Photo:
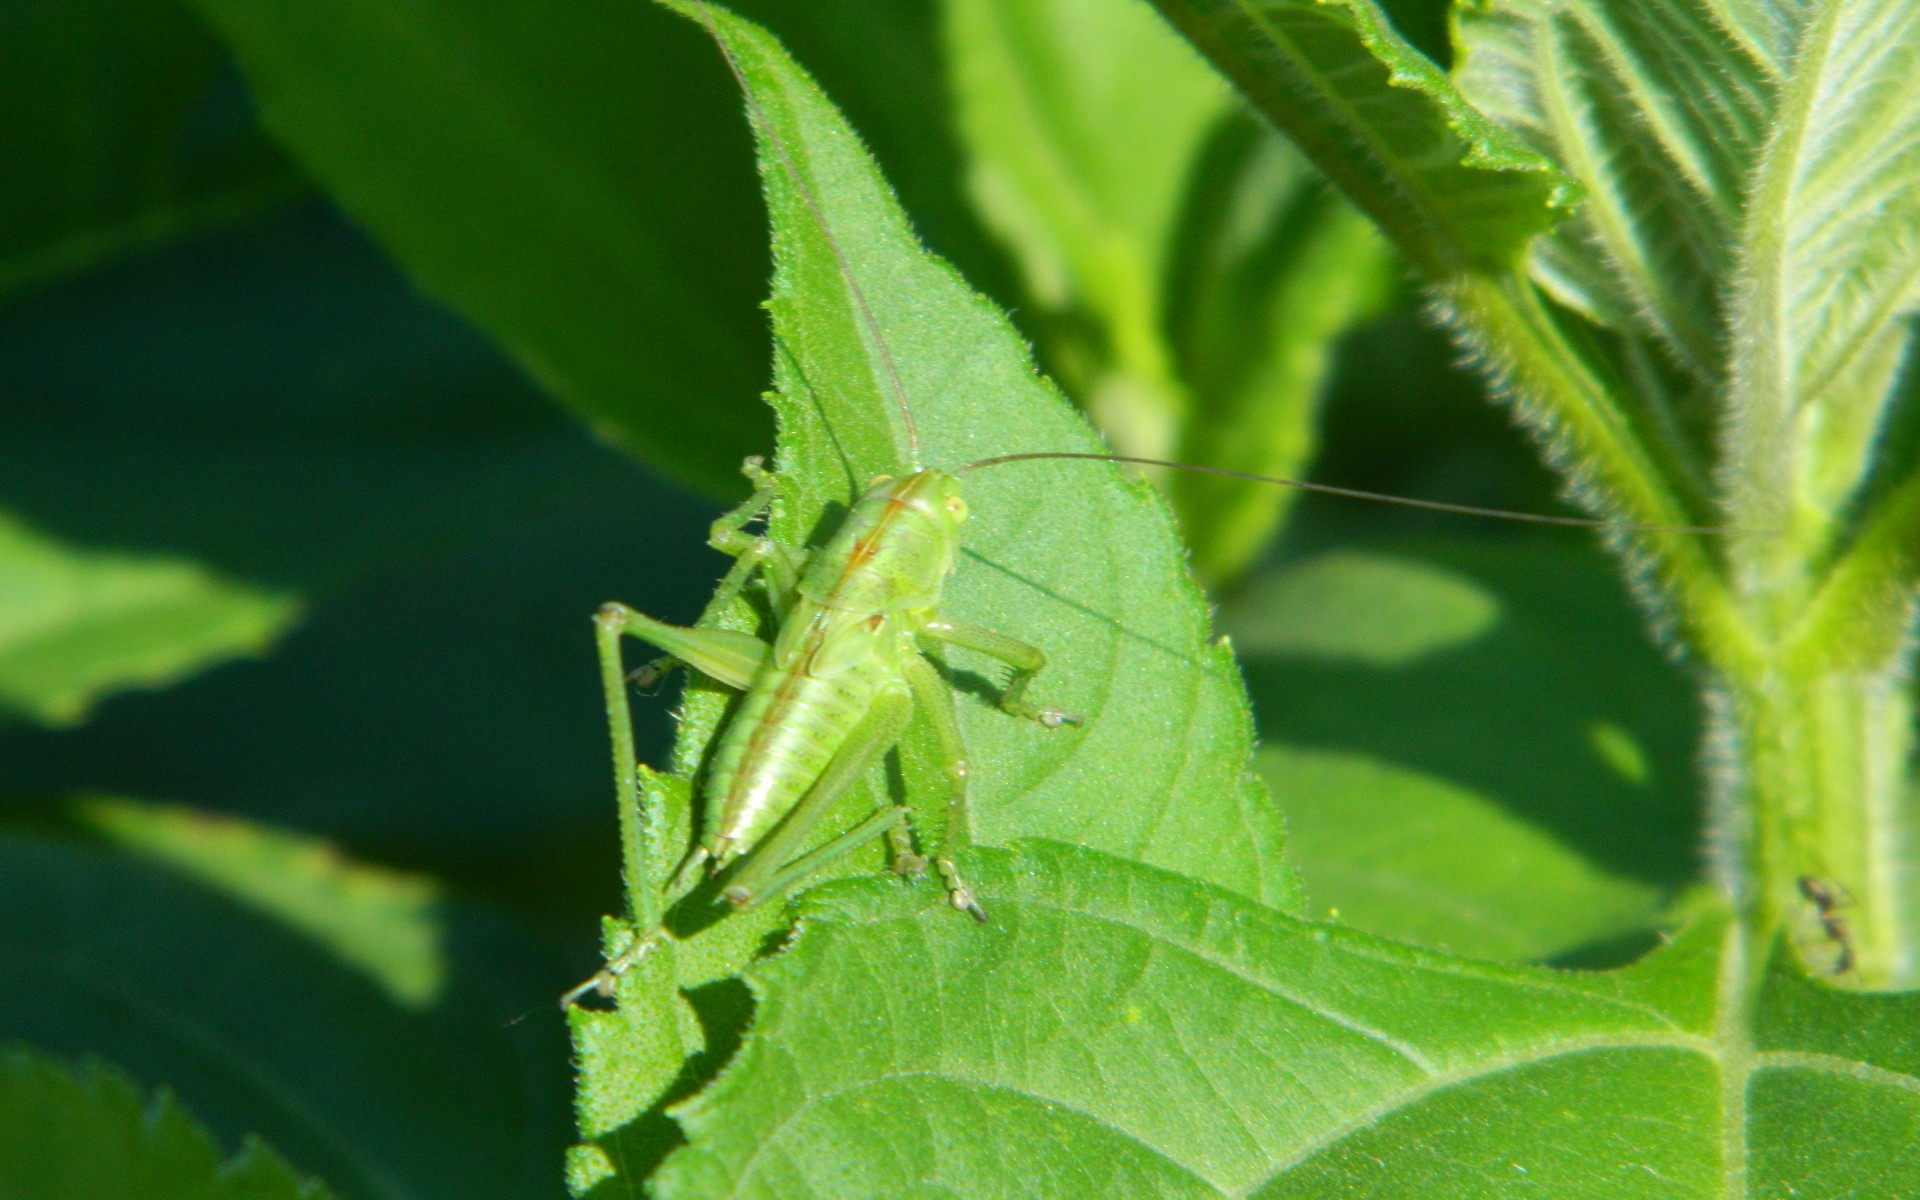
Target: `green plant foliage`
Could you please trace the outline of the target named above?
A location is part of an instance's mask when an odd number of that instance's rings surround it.
[[[1707,921],[1630,970],[1592,974],[1494,967],[1412,951],[1336,927],[1310,924],[1179,877],[1066,846],[1031,843],[978,858],[1006,917],[984,932],[956,926],[930,897],[917,903],[865,882],[812,892],[793,949],[753,974],[762,1002],[758,1026],[721,1084],[682,1111],[692,1144],[663,1168],[660,1191],[667,1197],[1036,1196],[1561,1196],[1786,1195],[1817,1181],[1816,1195],[1900,1194],[1920,1180],[1911,1038],[1891,1031],[1916,1015],[1913,998],[1838,999],[1785,964],[1766,971],[1758,1013],[1739,1011],[1721,982],[1740,943]]]
[[[102,697],[130,687],[162,687],[236,654],[259,654],[322,601],[396,561],[454,541],[574,486],[606,479],[613,468],[468,331],[423,305],[365,243],[335,219],[302,207],[271,220],[18,296],[0,317],[0,351],[9,369],[8,426],[0,454],[0,709],[48,723],[78,722]]]
[[[1773,11],[1640,4],[1472,9],[1461,18],[1463,86],[1478,101],[1579,177],[1591,196],[1577,220],[1537,246],[1530,271],[1546,294],[1608,330],[1602,369],[1635,386],[1631,405],[1651,452],[1643,486],[1684,498],[1706,493],[1731,524],[1752,534],[1732,541],[1724,575],[1707,579],[1686,568],[1674,574],[1687,632],[1723,676],[1729,697],[1724,735],[1745,745],[1750,789],[1731,801],[1753,806],[1752,886],[1789,910],[1799,875],[1835,880],[1854,898],[1864,977],[1882,983],[1913,981],[1916,906],[1901,878],[1908,872],[1911,715],[1902,680],[1919,565],[1920,481],[1911,451],[1912,391],[1902,375],[1917,298],[1903,248],[1920,233],[1913,131],[1920,126],[1920,93],[1913,88],[1917,14],[1901,4],[1835,3]],[[1550,392],[1537,400],[1550,413],[1564,408]]]
[[[1615,535],[1659,617],[1708,668],[1713,753],[1723,759],[1712,822],[1720,884],[1761,931],[1792,925],[1809,956],[1832,931],[1809,915],[1803,879],[1846,894],[1860,982],[1907,987],[1920,977],[1920,906],[1912,889],[1914,717],[1907,677],[1920,567],[1920,416],[1907,364],[1917,295],[1908,250],[1920,234],[1917,54],[1920,19],[1911,5],[1883,0],[1797,4],[1481,1],[1459,8],[1453,86],[1443,93],[1461,128],[1488,126],[1575,182],[1582,198],[1567,222],[1532,241],[1522,262],[1425,254],[1427,236],[1367,201],[1375,181],[1347,172],[1345,148],[1296,131],[1308,154],[1361,202],[1426,273],[1464,345],[1483,360],[1588,507],[1640,525]],[[1369,5],[1242,5],[1201,10],[1170,3],[1184,30],[1290,131],[1327,112],[1325,102],[1295,88],[1300,72],[1272,14],[1343,11],[1365,26],[1379,15]],[[1374,72],[1403,73],[1407,55],[1390,38],[1369,38]],[[1324,46],[1306,56],[1318,68],[1336,60]],[[1723,531],[1709,540],[1686,531],[1703,524]]]
[[[310,891],[300,925],[286,925],[199,882],[202,875],[257,879],[285,854],[274,835],[201,845],[193,871],[185,874],[133,857],[22,835],[0,840],[0,1032],[61,1054],[98,1054],[142,1079],[161,1079],[224,1139],[257,1132],[304,1170],[324,1178],[343,1197],[524,1197],[552,1190],[551,1128],[565,1117],[557,1082],[534,1065],[564,1052],[553,1029],[509,1024],[533,1006],[551,1003],[547,982],[558,974],[539,944],[463,907],[445,904],[434,913],[436,951],[447,963],[447,979],[431,1009],[402,1003],[372,979],[352,946],[382,935],[338,892],[330,915]],[[417,924],[404,922],[388,936],[414,937]],[[358,920],[353,942],[341,932]],[[314,936],[329,921],[333,936]]]
[[[958,613],[1030,636],[1054,654],[1053,699],[1088,711],[1087,741],[1050,740],[969,703],[985,843],[966,863],[994,919],[984,931],[956,918],[937,891],[866,878],[808,891],[794,938],[744,968],[753,1009],[714,972],[740,970],[693,940],[669,943],[622,985],[619,1011],[575,1016],[586,1118],[572,1183],[585,1196],[629,1195],[646,1174],[662,1195],[1642,1195],[1780,1193],[1824,1172],[1840,1186],[1920,1184],[1920,1160],[1901,1137],[1916,1091],[1907,1041],[1853,1036],[1903,1021],[1907,998],[1847,996],[1807,977],[1792,952],[1706,901],[1674,942],[1631,967],[1599,974],[1501,966],[1397,946],[1341,926],[1312,924],[1216,875],[1251,843],[1230,833],[1181,862],[1110,838],[1113,817],[1155,781],[1153,747],[1130,735],[1127,782],[1102,780],[1092,740],[1136,705],[1191,746],[1169,793],[1197,808],[1209,791],[1185,786],[1200,765],[1236,772],[1247,744],[1196,733],[1166,681],[1139,677],[1054,605],[1127,595],[1110,547],[1145,565],[1160,551],[1149,538],[1118,536],[1065,463],[1052,465],[1043,508],[1024,508],[1013,466],[971,478],[970,552],[949,592]],[[1302,858],[1309,881],[1360,864],[1374,873],[1350,893],[1367,921],[1410,939],[1521,959],[1581,951],[1644,931],[1688,873],[1672,781],[1687,774],[1685,693],[1655,684],[1658,660],[1617,601],[1593,602],[1593,571],[1546,543],[1501,552],[1430,547],[1421,559],[1335,554],[1291,568],[1237,602],[1229,616],[1260,690],[1265,660],[1302,703],[1270,705],[1266,729],[1298,743],[1268,757],[1325,832],[1346,788],[1376,822],[1425,816],[1425,841],[1384,848],[1343,823]],[[892,388],[897,373],[931,464],[1064,443],[1015,343],[944,267],[919,255],[880,182],[824,98],[761,31],[717,9],[702,9],[750,89],[774,227],[781,467],[790,490],[771,527],[788,540],[828,527],[870,473],[901,470],[908,436]],[[1520,741],[1432,715],[1454,696],[1494,689],[1539,731]],[[693,696],[678,759],[685,778],[723,714],[717,695]],[[1878,1114],[1856,1129],[1835,1118],[1802,1126],[1793,1114],[1821,1104]],[[686,784],[665,780],[646,809],[680,812]],[[1118,629],[1169,645],[1132,601]],[[1095,536],[1107,552],[1083,561],[1055,526]],[[910,739],[898,787],[924,787]],[[1039,762],[1050,787],[1013,803]],[[673,846],[650,860],[655,887]]]
[[[1368,931],[1483,958],[1538,962],[1646,931],[1665,900],[1694,881],[1699,832],[1690,796],[1698,722],[1683,679],[1665,668],[1630,606],[1591,557],[1543,538],[1508,545],[1426,542],[1375,550],[1333,550],[1272,571],[1223,609],[1220,625],[1233,637],[1262,721],[1261,771],[1289,817],[1291,858],[1301,870],[1312,912]]]
[[[1161,0],[1160,11],[1201,49],[1362,208],[1421,270],[1440,275],[1472,265],[1504,266],[1572,202],[1573,190],[1553,165],[1462,99],[1444,73],[1405,41],[1371,0]]]
[[[397,1200],[766,1196],[1812,1197],[1920,1195],[1920,1001],[1920,898],[1910,654],[1920,561],[1920,388],[1910,362],[1920,218],[1920,12],[1895,0],[1156,0],[1048,0],[749,0],[739,9],[631,4],[24,0],[0,20],[0,364],[0,1044],[0,1151],[0,1200],[189,1195]],[[772,451],[784,490],[768,526],[786,544],[817,547],[876,473],[1103,444],[1033,361],[1129,450],[1440,499],[1535,510],[1554,488],[1480,399],[1506,399],[1580,506],[1643,524],[1606,535],[1629,569],[1625,593],[1587,541],[1390,514],[1183,475],[1136,483],[1101,463],[1038,460],[968,473],[966,550],[942,603],[1049,653],[1034,695],[1086,715],[1086,727],[1043,731],[993,708],[1002,668],[954,649],[938,656],[971,747],[974,844],[960,856],[991,921],[956,915],[936,881],[892,878],[878,845],[744,915],[693,892],[603,1009],[552,1010],[602,941],[618,954],[690,842],[703,761],[729,696],[692,680],[681,702],[638,703],[642,803],[611,812],[587,616],[607,598],[689,622],[719,571],[702,502],[639,477],[616,446],[713,493],[739,491],[738,458]],[[818,835],[904,799],[937,845],[945,790],[932,731],[916,726]],[[1406,262],[1443,329],[1422,328],[1389,262]],[[712,621],[765,629],[753,591]]]
[[[92,798],[79,805],[79,819],[106,839],[169,864],[323,944],[382,986],[397,1003],[412,1007],[430,1007],[445,984],[444,937],[436,889],[430,879],[348,861],[336,848],[320,840],[176,806],[152,806],[119,799]]]
[[[307,186],[250,121],[238,93],[218,85],[223,50],[194,17],[170,0],[137,0],[133,3],[29,3],[10,13],[0,48],[0,140],[8,165],[0,193],[0,299],[29,298],[121,256],[198,231],[244,221],[299,194]],[[50,725],[75,723],[101,695],[128,687],[166,684],[234,654],[258,653],[296,618],[299,600],[282,589],[234,577],[189,555],[153,549],[78,545],[9,504],[0,503],[0,720],[23,717]],[[13,394],[31,394],[37,380],[16,361],[9,372]],[[33,442],[33,434],[15,424],[7,441]]]
[[[974,766],[977,833],[988,844],[1023,835],[1051,835],[1205,878],[1266,902],[1286,903],[1292,889],[1276,866],[1280,832],[1276,814],[1244,768],[1252,733],[1230,656],[1206,642],[1202,597],[1180,569],[1178,547],[1153,494],[1102,464],[1006,466],[966,477],[970,509],[962,564],[943,601],[962,619],[1011,631],[1049,650],[1048,701],[1088,717],[1088,729],[1050,737],[979,703],[961,712]],[[807,544],[875,475],[907,468],[907,443],[892,371],[914,416],[924,465],[953,468],[1003,452],[1099,449],[1083,421],[1033,371],[1022,343],[1002,316],[915,241],[885,184],[831,104],[764,33],[743,23],[726,34],[778,143],[763,145],[777,269],[771,309],[780,346],[776,402],[782,426],[778,465],[789,484],[771,529],[792,544]],[[992,686],[986,663],[956,658],[952,665],[963,696]],[[712,726],[695,715],[678,761],[692,764]],[[885,360],[840,267],[843,258],[876,320]],[[1204,767],[1185,748],[1203,742],[1223,751]],[[784,166],[790,161],[820,209],[818,218]],[[1096,791],[1106,802],[1091,811],[1083,797]],[[1107,553],[1113,543],[1132,548],[1122,559]],[[1141,705],[1142,697],[1168,697],[1168,705]]]
[[[1243,695],[1225,649],[1207,643],[1201,597],[1184,574],[1164,509],[1149,492],[1101,464],[998,467],[966,478],[971,516],[960,571],[947,587],[942,606],[963,619],[1001,629],[1046,648],[1052,665],[1041,680],[1046,700],[1087,717],[1087,729],[1048,732],[1008,717],[982,699],[999,684],[996,670],[956,653],[949,664],[969,745],[975,839],[990,845],[1034,835],[1058,837],[1220,884],[1261,902],[1290,906],[1296,893],[1282,862],[1279,816],[1246,768],[1252,734]],[[777,141],[763,143],[778,270],[771,308],[779,341],[780,469],[788,488],[771,524],[775,535],[801,545],[837,516],[872,476],[906,468],[906,433],[890,380],[897,371],[927,464],[952,468],[997,453],[1037,449],[1098,450],[1084,422],[1033,372],[1023,345],[998,312],[917,245],[884,184],[836,111],[763,31],[713,10]],[[689,942],[668,947],[684,987],[736,972],[784,919],[758,913],[720,922]],[[723,695],[691,693],[676,759],[689,778],[724,711]],[[944,795],[929,740],[910,731],[904,754],[907,786]],[[656,889],[686,840],[676,835],[643,873]],[[887,344],[884,361],[861,316],[862,296]],[[685,831],[683,787],[671,792],[672,829]],[[659,1002],[630,982],[621,991],[657,1012]],[[587,1092],[617,1104],[601,1081],[587,1080]],[[1117,559],[1105,549],[1118,542],[1135,551]],[[850,292],[842,261],[861,289]]]
[[[764,277],[755,216],[745,164],[697,149],[740,134],[731,106],[688,101],[722,86],[710,73],[691,70],[698,38],[652,6],[610,0],[570,11],[566,20],[520,4],[443,3],[397,10],[375,2],[282,7],[209,0],[198,6],[240,56],[265,120],[310,171],[432,291],[450,301],[514,352],[527,372],[611,439],[710,489],[738,490],[734,470],[742,454],[764,443],[767,420],[756,399],[762,344],[749,306]]]
[[[329,1200],[331,1193],[319,1182],[299,1179],[266,1145],[251,1139],[234,1159],[223,1162],[211,1138],[165,1091],[148,1099],[124,1074],[96,1061],[74,1068],[21,1047],[0,1048],[0,1196],[12,1200],[259,1200]]]
[[[68,724],[81,718],[98,695],[130,686],[166,684],[205,666],[210,660],[262,650],[297,617],[299,605],[295,597],[221,578],[187,558],[85,551],[36,532],[0,511],[0,567],[7,579],[0,591],[0,712],[27,716],[48,724]]]
[[[1315,446],[1314,423],[1333,341],[1381,301],[1389,279],[1387,255],[1368,222],[1332,195],[1291,146],[1250,118],[1190,49],[1145,7],[1084,0],[966,0],[945,6],[960,130],[970,155],[972,191],[984,216],[1014,253],[1024,276],[1027,310],[1045,362],[1121,452],[1289,477],[1302,474]],[[1267,545],[1291,492],[1193,475],[1166,480],[1202,581],[1232,580]]]

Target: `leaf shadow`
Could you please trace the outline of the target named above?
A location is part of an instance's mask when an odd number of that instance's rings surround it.
[[[704,1034],[704,1048],[687,1059],[678,1075],[646,1111],[619,1129],[595,1141],[617,1165],[617,1172],[581,1196],[580,1200],[625,1200],[635,1194],[634,1181],[649,1178],[666,1157],[688,1141],[680,1125],[669,1114],[670,1109],[707,1087],[733,1059],[753,1021],[756,1004],[749,986],[740,977],[728,977],[685,990],[682,994],[694,1012]]]
[[[1596,563],[1569,573],[1560,558],[1532,559],[1523,551],[1420,546],[1411,558],[1454,569],[1500,599],[1496,620],[1470,640],[1393,664],[1302,650],[1276,651],[1243,645],[1243,667],[1263,742],[1351,753],[1413,769],[1482,794],[1521,820],[1546,831],[1609,871],[1675,892],[1697,876],[1701,820],[1694,759],[1700,716],[1686,679],[1652,647],[1634,614]],[[1629,747],[1628,763],[1613,749],[1623,742]]]

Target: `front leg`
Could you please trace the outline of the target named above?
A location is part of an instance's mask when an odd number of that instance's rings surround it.
[[[938,641],[987,655],[1009,665],[1014,670],[999,700],[999,708],[1013,715],[1034,720],[1048,728],[1084,724],[1084,719],[1053,706],[1034,706],[1023,698],[1033,679],[1046,667],[1046,655],[1041,649],[999,632],[956,619],[939,616],[921,628],[921,633]]]
[[[719,517],[710,528],[709,545],[735,559],[702,612],[692,633],[700,633],[740,596],[757,571],[762,574],[774,610],[779,613],[789,607],[807,552],[783,545],[770,538],[744,533],[744,527],[765,513],[778,494],[777,480],[764,469],[762,458],[749,457],[743,465],[743,472],[756,487],[748,500]],[[747,684],[710,670],[703,664],[649,635],[651,630],[671,630],[675,628],[644,618],[629,624],[628,631],[668,651],[667,655],[647,663],[629,673],[626,681],[644,691],[657,686],[683,662],[732,686],[742,688]]]

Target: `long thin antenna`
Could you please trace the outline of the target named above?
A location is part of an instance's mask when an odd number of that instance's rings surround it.
[[[696,3],[703,24],[719,49],[744,98],[756,124],[775,151],[832,253],[882,363],[903,421],[907,442],[909,465],[916,472],[922,469],[920,443],[916,423],[895,363],[868,301],[827,221],[824,211],[799,171],[773,124],[760,104],[742,69],[719,32],[705,3]]]
[[[957,469],[955,475],[986,468],[1020,462],[1063,459],[1123,463],[1162,467],[1226,478],[1284,486],[1314,493],[1386,503],[1431,511],[1554,526],[1609,530],[1668,532],[1725,536],[1737,532],[1731,528],[1634,524],[1588,518],[1562,517],[1438,501],[1418,499],[1332,485],[1261,475],[1222,468],[1123,455],[1065,452],[1029,452],[985,458]]]

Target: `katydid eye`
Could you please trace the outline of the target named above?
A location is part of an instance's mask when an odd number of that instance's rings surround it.
[[[946,502],[946,509],[955,521],[964,521],[968,515],[968,507],[964,499],[958,496],[949,496]]]

